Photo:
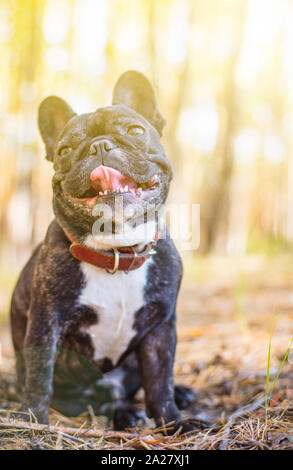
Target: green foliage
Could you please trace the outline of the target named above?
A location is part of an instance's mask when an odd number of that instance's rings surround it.
[[[284,365],[286,361],[291,348],[293,344],[293,336],[291,339],[282,361],[275,378],[270,388],[270,385],[269,387],[270,381],[270,373],[271,353],[271,349],[273,332],[275,324],[275,314],[273,317],[270,337],[269,342],[267,362],[266,386],[265,401],[266,412],[268,410],[272,396],[273,393],[278,380]]]

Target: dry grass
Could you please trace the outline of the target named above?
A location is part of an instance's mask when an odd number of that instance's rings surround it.
[[[264,405],[268,348],[272,315],[276,316],[276,326],[272,337],[270,383],[274,380],[292,335],[293,327],[293,288],[284,282],[250,283],[240,285],[233,280],[226,280],[221,284],[212,280],[202,284],[186,283],[179,302],[179,340],[175,365],[176,381],[192,387],[197,391],[197,398],[194,404],[185,414],[210,422],[211,427],[186,436],[166,436],[164,429],[154,430],[150,420],[146,427],[124,432],[116,432],[106,429],[104,417],[95,417],[92,412],[72,419],[66,418],[52,410],[50,414],[50,428],[36,424],[32,418],[31,425],[9,419],[10,409],[15,408],[14,377],[12,372],[11,347],[7,339],[7,329],[2,329],[3,346],[2,379],[0,386],[0,448],[5,449],[204,449],[217,449],[293,449],[293,367],[287,360],[278,380],[268,408]],[[143,399],[141,392],[137,398],[140,403]]]

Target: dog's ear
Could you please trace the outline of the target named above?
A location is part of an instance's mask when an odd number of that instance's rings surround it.
[[[121,75],[115,86],[113,94],[113,105],[118,104],[123,104],[133,109],[137,112],[145,117],[157,130],[161,137],[163,127],[165,126],[166,122],[161,115],[158,109],[155,93],[150,81],[141,73],[136,71],[127,71]]]
[[[38,115],[38,123],[40,132],[46,147],[46,158],[50,161],[54,160],[53,159],[55,144],[59,135],[67,122],[74,116],[76,115],[70,106],[61,98],[54,96],[49,96],[40,104]]]

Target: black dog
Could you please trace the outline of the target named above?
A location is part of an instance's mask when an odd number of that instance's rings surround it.
[[[148,416],[153,417],[157,425],[174,421],[172,432],[181,427],[183,433],[196,428],[193,420],[183,420],[179,409],[187,406],[193,398],[193,392],[185,387],[173,387],[173,365],[176,342],[176,301],[182,273],[181,261],[170,237],[159,238],[159,209],[165,204],[172,175],[171,168],[160,142],[160,136],[165,122],[158,111],[154,91],[148,80],[141,73],[130,71],[121,76],[114,90],[113,105],[78,117],[61,98],[49,97],[41,105],[39,111],[39,128],[46,147],[48,161],[53,161],[55,173],[53,179],[53,206],[56,218],[49,226],[45,240],[38,246],[22,272],[12,298],[11,319],[13,341],[17,356],[18,388],[24,392],[24,409],[30,409],[41,423],[48,423],[48,407],[52,406],[68,415],[77,414],[96,402],[96,392],[102,382],[111,386],[114,399],[114,425],[116,429],[134,426],[142,416],[131,404],[132,398],[142,384],[144,390]],[[102,380],[100,370],[105,374]]]

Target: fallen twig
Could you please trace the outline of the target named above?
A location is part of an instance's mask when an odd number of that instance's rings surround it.
[[[254,411],[259,408],[265,404],[265,397],[261,397],[261,398],[255,401],[254,403],[246,405],[238,409],[233,413],[230,416],[223,430],[222,436],[223,438],[219,445],[219,450],[227,450],[229,444],[231,440],[227,437],[230,432],[232,424],[234,423],[236,419],[242,416],[244,416]]]
[[[116,431],[94,430],[87,430],[76,428],[60,426],[54,426],[35,423],[30,423],[23,421],[0,417],[0,427],[6,427],[24,429],[42,432],[60,433],[65,435],[69,435],[77,438],[80,434],[84,437],[97,438],[104,437],[110,439],[129,439],[133,438],[133,433],[121,432]]]

